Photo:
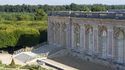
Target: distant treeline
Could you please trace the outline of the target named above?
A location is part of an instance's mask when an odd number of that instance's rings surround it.
[[[46,12],[51,11],[105,11],[111,9],[125,9],[125,5],[104,5],[100,4],[88,5],[80,5],[72,3],[73,4],[67,5],[24,5],[26,4],[20,5],[1,5],[0,8],[0,12],[27,12],[31,13],[36,12],[37,9],[42,9]]]

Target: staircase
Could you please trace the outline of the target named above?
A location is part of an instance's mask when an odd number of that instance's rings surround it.
[[[29,52],[22,52],[20,53],[12,56],[14,57],[14,58],[24,63],[25,63],[34,59],[35,59],[36,54]]]
[[[50,55],[64,48],[61,48],[63,47],[52,45],[46,45],[42,46],[38,48],[31,51],[32,52],[38,54],[46,54]]]
[[[53,54],[49,55],[48,58],[60,57],[65,56],[70,52],[66,49],[62,49],[58,51]]]

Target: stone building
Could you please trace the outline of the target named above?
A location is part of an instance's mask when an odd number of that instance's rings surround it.
[[[102,64],[117,68],[118,69],[124,70],[125,68],[125,13],[123,12],[89,12],[91,13],[85,12],[51,12],[47,15],[49,15],[48,20],[48,43],[54,45],[61,47],[64,47],[68,49],[70,54],[79,58],[85,60]]]

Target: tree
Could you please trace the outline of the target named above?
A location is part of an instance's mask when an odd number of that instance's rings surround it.
[[[34,19],[39,20],[43,20],[47,15],[44,11],[43,9],[37,9],[36,12],[35,16],[37,17]]]
[[[86,12],[90,11],[89,7],[85,5],[82,6],[82,11],[88,11]]]
[[[95,6],[94,4],[91,10],[92,11],[106,11],[106,7],[103,5],[99,4],[95,4]]]
[[[77,11],[78,9],[78,5],[73,3],[71,3],[70,8],[72,11]]]

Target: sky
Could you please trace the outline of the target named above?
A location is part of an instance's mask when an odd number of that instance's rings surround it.
[[[125,5],[125,0],[0,0],[0,5],[4,5],[8,4],[9,5],[15,5],[20,4],[20,5],[24,4],[35,5],[42,5],[46,4],[51,5],[68,5],[72,3],[81,4],[101,4],[114,5]]]

